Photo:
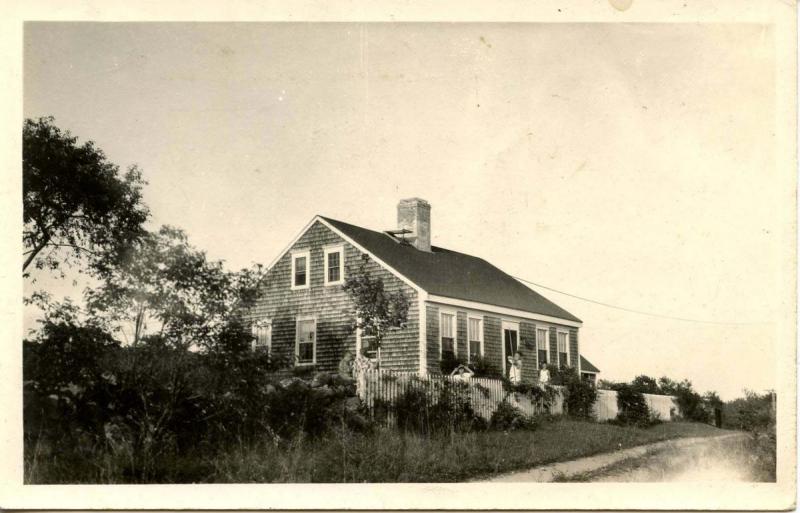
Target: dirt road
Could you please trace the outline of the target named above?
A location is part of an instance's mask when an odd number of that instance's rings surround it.
[[[703,481],[753,481],[753,475],[749,467],[749,458],[744,443],[748,435],[743,433],[730,433],[721,436],[677,439],[631,448],[570,461],[557,463],[497,477],[490,480],[494,482],[540,482],[563,481],[624,482]]]

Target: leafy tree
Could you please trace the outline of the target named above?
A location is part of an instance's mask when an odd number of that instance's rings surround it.
[[[569,367],[561,370],[560,379],[563,385],[566,389],[566,402],[568,414],[573,417],[587,419],[592,418],[593,413],[592,408],[597,398],[597,392],[595,387],[591,382],[581,379],[577,369]]]
[[[597,383],[597,388],[604,390],[615,390],[619,383],[615,382],[611,380],[603,379],[599,379]]]
[[[632,380],[630,384],[635,390],[641,393],[652,394],[660,394],[661,390],[656,379],[646,375],[639,375]]]
[[[661,377],[659,380],[659,386],[662,394],[675,396],[682,416],[686,419],[698,422],[709,422],[710,415],[702,396],[694,390],[691,381],[685,379],[679,382],[666,377]]]
[[[702,397],[704,403],[712,408],[722,408],[724,405],[724,403],[719,396],[715,391],[707,391]]]
[[[669,395],[675,395],[682,390],[692,389],[692,385],[691,382],[685,379],[682,381],[677,381],[665,376],[663,376],[657,380],[662,394]]]
[[[402,329],[406,327],[409,305],[409,300],[403,291],[386,292],[382,278],[373,276],[369,269],[370,259],[368,255],[362,255],[361,261],[357,269],[353,272],[348,272],[343,288],[352,300],[354,308],[352,314],[355,320],[353,327],[359,329],[375,337],[375,343],[378,350],[378,362],[380,365],[380,350],[382,342],[388,332],[392,329]]]
[[[642,393],[629,384],[618,384],[616,388],[617,394],[617,403],[619,412],[616,419],[619,423],[627,425],[635,425],[639,427],[647,427],[652,421],[649,408]]]
[[[769,391],[763,394],[759,394],[753,391],[745,389],[744,396],[725,403],[725,412],[724,419],[726,428],[740,429],[755,432],[769,430],[770,426],[774,431],[775,418],[772,406],[773,397],[774,391]]]
[[[87,304],[92,314],[106,317],[112,322],[130,322],[133,326],[133,345],[137,344],[147,332],[148,321],[158,328],[151,332],[176,345],[208,347],[216,341],[220,333],[234,316],[235,309],[256,299],[258,285],[264,273],[260,265],[234,273],[225,271],[221,261],[209,261],[204,252],[191,246],[185,233],[173,227],[164,226],[156,233],[148,233],[136,244],[128,247],[117,266],[109,268],[101,285],[86,292]]]
[[[31,266],[53,270],[85,258],[93,270],[102,272],[119,257],[122,250],[143,235],[143,225],[150,212],[142,202],[141,189],[144,184],[140,172],[135,166],[122,173],[116,165],[108,161],[103,152],[90,141],[80,145],[71,134],[56,127],[52,116],[36,120],[26,119],[23,128],[23,259],[23,276],[28,276]]]

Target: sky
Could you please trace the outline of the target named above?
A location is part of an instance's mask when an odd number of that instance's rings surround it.
[[[632,313],[532,287],[582,319],[581,352],[611,380],[628,380],[639,374],[690,379],[699,391],[716,390],[724,398],[775,387],[777,288],[781,280],[781,218],[776,207],[782,200],[775,159],[775,64],[773,32],[761,24],[424,24],[204,23],[27,23],[24,44],[24,116],[55,116],[56,124],[84,140],[91,139],[121,168],[137,163],[149,183],[143,195],[152,212],[151,228],[165,223],[185,229],[192,243],[235,270],[255,262],[269,264],[317,213],[377,230],[395,228],[397,200],[417,196],[432,203],[432,244],[485,258],[509,274],[575,295],[626,308],[705,322],[692,322]],[[79,298],[80,286],[39,275],[35,286]],[[36,312],[26,311],[26,326],[33,326]]]

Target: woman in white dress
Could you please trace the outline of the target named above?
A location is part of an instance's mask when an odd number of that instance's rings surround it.
[[[518,384],[521,382],[522,372],[522,358],[521,354],[518,350],[517,352],[515,352],[513,357],[509,356],[508,359],[510,365],[509,368],[509,380],[514,384]]]

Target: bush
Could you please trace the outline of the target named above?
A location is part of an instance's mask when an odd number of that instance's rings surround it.
[[[691,382],[685,379],[679,382],[666,377],[659,378],[659,389],[661,394],[675,396],[679,407],[681,417],[687,420],[696,422],[709,423],[711,420],[711,413],[706,402],[702,396],[694,390]]]
[[[592,418],[593,414],[592,408],[597,398],[597,393],[593,384],[587,381],[581,379],[576,369],[567,369],[562,374],[561,378],[562,382],[566,389],[566,396],[565,400],[568,415],[575,418],[588,419]]]
[[[756,393],[749,390],[744,390],[745,397],[736,399],[728,402],[724,405],[723,426],[730,429],[738,429],[752,432],[765,431],[769,431],[770,425],[774,425],[772,409],[772,400],[771,393],[766,393],[762,395]]]
[[[120,351],[119,344],[100,328],[93,326],[78,326],[69,322],[45,323],[37,341],[23,341],[24,418],[26,442],[41,433],[68,443],[76,443],[72,437],[87,437],[94,439],[103,434],[103,427],[112,414],[111,406],[116,392],[113,377],[106,369]]]
[[[642,393],[637,391],[632,386],[625,384],[616,386],[617,396],[617,402],[619,411],[616,419],[618,423],[625,425],[634,425],[638,427],[646,427],[651,425],[651,418],[649,409]]]
[[[501,378],[505,395],[514,394],[519,394],[529,398],[533,403],[541,401],[544,406],[548,409],[559,390],[548,384],[542,385],[523,381],[515,384],[505,377]]]
[[[398,427],[402,430],[425,434],[428,430],[428,401],[426,392],[422,387],[412,383],[396,400],[394,404],[394,410],[396,414]]]
[[[526,415],[518,408],[506,401],[502,401],[491,417],[490,424],[490,428],[494,430],[508,431],[523,430],[536,430],[537,424],[534,418]]]
[[[651,394],[670,395],[675,397],[680,411],[680,415],[683,419],[696,422],[709,423],[712,418],[712,412],[714,408],[720,407],[720,401],[716,394],[712,392],[707,393],[705,397],[701,395],[694,390],[691,382],[687,380],[675,381],[665,376],[657,379],[644,375],[639,375],[631,381],[629,385],[601,380],[597,387],[618,390],[622,387],[628,387],[633,391],[645,394]]]
[[[440,369],[441,373],[445,375],[449,375],[454,369],[460,365],[465,364],[465,361],[448,353],[443,355],[440,361]]]
[[[36,459],[45,447],[66,466],[86,466],[110,472],[95,460],[105,447],[106,465],[118,466],[129,482],[158,481],[169,470],[162,465],[164,461],[178,461],[192,452],[234,441],[245,442],[262,438],[267,433],[274,443],[283,443],[299,437],[318,438],[331,429],[345,425],[355,430],[370,428],[369,423],[356,411],[359,404],[352,385],[325,375],[317,376],[311,384],[296,377],[277,383],[274,372],[281,362],[272,360],[267,352],[250,350],[251,333],[233,322],[217,335],[217,344],[200,352],[193,352],[170,344],[158,336],[145,337],[135,346],[122,347],[99,326],[80,326],[70,322],[47,322],[35,341],[25,341],[23,346],[25,461],[34,466]]]
[[[427,435],[458,432],[468,432],[485,428],[485,422],[474,411],[471,404],[468,384],[443,380],[439,385],[435,399],[431,398],[429,393],[421,383],[417,381],[411,383],[403,394],[395,401],[394,408],[398,426],[401,430]]]
[[[479,356],[468,364],[474,373],[475,377],[496,377],[501,374],[498,370],[496,366],[492,365],[487,359]]]
[[[754,470],[758,479],[764,481],[775,482],[776,478],[776,461],[777,447],[776,430],[775,423],[772,422],[767,425],[752,431],[746,443]]]
[[[678,389],[675,394],[682,418],[696,422],[708,423],[711,422],[711,415],[704,402],[702,396],[694,391],[685,389]]]

